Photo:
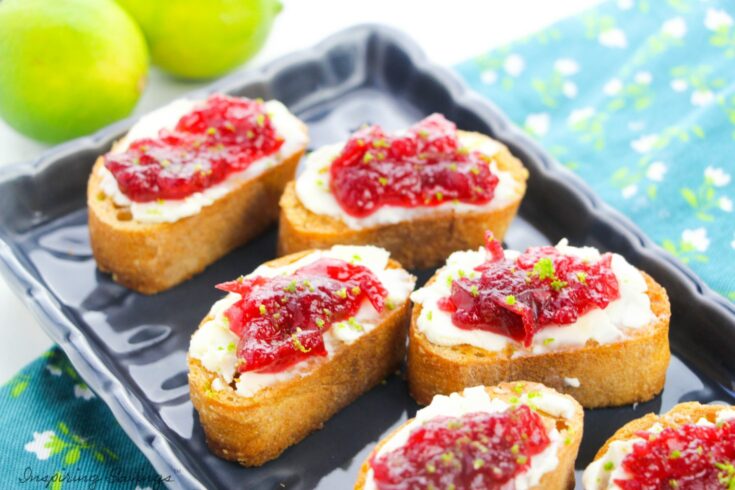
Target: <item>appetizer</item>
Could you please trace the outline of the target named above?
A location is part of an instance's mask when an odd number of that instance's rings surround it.
[[[494,387],[476,386],[448,396],[437,395],[431,404],[380,442],[362,466],[355,490],[485,489],[490,490],[512,489],[565,490],[573,486],[575,461],[583,433],[583,409],[573,398],[536,383],[518,382],[512,384],[504,383]]]
[[[527,171],[505,146],[483,134],[458,131],[453,123],[435,113],[404,131],[391,134],[374,125],[358,130],[346,142],[323,147],[308,155],[295,182],[289,183],[280,202],[279,252],[283,254],[311,248],[324,248],[336,243],[374,244],[389,250],[394,258],[408,268],[439,266],[451,252],[480,246],[487,228],[501,239],[516,213],[526,189]]]
[[[584,490],[603,490],[607,489],[630,490],[655,489],[702,490],[716,489],[729,490],[735,488],[735,406],[703,405],[696,402],[678,404],[666,414],[660,415],[650,414],[630,422],[617,431],[598,452],[594,460],[583,473]]]
[[[585,407],[617,406],[649,400],[662,390],[670,357],[668,336],[670,308],[665,290],[648,275],[632,266],[621,255],[601,252],[591,247],[572,247],[564,239],[556,246],[531,247],[523,252],[503,250],[499,242],[489,237],[486,247],[452,254],[427,285],[411,295],[415,304],[409,336],[408,376],[411,393],[419,403],[427,404],[436,393],[448,394],[469,386],[524,379],[539,382],[573,396]]]
[[[336,246],[328,250],[301,252],[266,263],[247,276],[216,286],[229,294],[214,305],[192,338],[189,353],[189,380],[192,402],[199,415],[210,448],[217,456],[248,466],[257,466],[277,457],[287,448],[321,427],[334,414],[394,371],[404,359],[407,327],[410,312],[408,299],[416,280],[390,258],[387,251],[373,246]]]
[[[95,163],[88,184],[89,225],[92,249],[100,271],[112,273],[113,279],[129,288],[148,294],[165,290],[189,278],[236,247],[242,245],[277,219],[278,201],[285,185],[294,176],[295,168],[306,147],[308,139],[306,127],[279,102],[254,100],[214,94],[203,100],[178,100],[143,117]]]

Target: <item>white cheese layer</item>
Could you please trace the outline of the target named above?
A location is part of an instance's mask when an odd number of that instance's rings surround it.
[[[465,389],[462,393],[454,393],[448,396],[436,395],[428,406],[418,411],[415,418],[405,425],[382,446],[376,455],[380,456],[404,446],[413,431],[427,421],[439,416],[460,417],[466,414],[476,412],[501,413],[513,406],[498,398],[491,398],[482,385]],[[515,477],[513,489],[522,490],[536,486],[544,474],[554,470],[559,463],[557,452],[562,443],[560,434],[554,426],[548,433],[550,444],[545,450],[531,458],[529,469]],[[557,393],[545,392],[533,398],[532,402],[538,409],[551,415],[569,420],[573,417],[575,410],[574,404],[567,398]],[[366,479],[365,490],[375,490],[376,486],[373,477],[373,470],[369,469]],[[530,404],[526,393],[519,397],[519,404]]]
[[[631,475],[622,467],[622,463],[626,456],[631,453],[635,444],[646,441],[640,437],[634,437],[626,440],[619,440],[611,442],[605,454],[588,465],[583,474],[583,485],[585,490],[619,490],[620,486],[614,481],[629,479]],[[715,424],[735,419],[735,409],[723,409],[717,413]],[[653,434],[657,434],[663,431],[663,426],[655,422],[647,432]],[[696,422],[696,425],[711,426],[715,425],[703,418]]]
[[[130,208],[133,220],[144,223],[156,223],[173,222],[199,213],[202,208],[210,205],[227,194],[244,181],[254,179],[270,168],[278,164],[285,158],[303,149],[309,143],[306,128],[280,101],[266,101],[265,106],[278,136],[285,141],[276,153],[254,161],[244,170],[230,175],[223,181],[202,191],[190,195],[183,199],[171,200],[160,200],[141,203],[132,201],[121,191],[113,174],[103,166],[99,169],[102,190],[118,206]],[[179,99],[142,117],[120,141],[113,148],[111,154],[121,153],[127,150],[131,142],[139,139],[157,137],[161,129],[173,129],[181,117],[193,110],[200,101],[187,99]]]
[[[300,376],[306,375],[316,366],[329,360],[340,349],[350,344],[379,325],[389,312],[387,307],[382,314],[377,312],[369,301],[365,300],[356,314],[352,323],[342,322],[334,324],[324,334],[324,341],[328,353],[327,357],[314,356],[277,373],[248,372],[240,374],[236,384],[236,393],[247,397],[252,396],[265,387]],[[398,308],[406,302],[415,285],[415,278],[402,269],[387,269],[389,253],[381,248],[370,246],[341,246],[337,245],[328,250],[316,251],[286,266],[274,268],[263,264],[246,277],[260,276],[267,277],[292,274],[296,270],[321,258],[335,258],[365,266],[373,272],[388,292],[386,304]],[[190,346],[189,354],[200,361],[207,370],[218,375],[224,383],[216,383],[224,390],[234,379],[237,360],[235,348],[240,339],[230,329],[224,313],[229,307],[240,299],[240,295],[231,293],[214,304],[209,313],[210,318],[193,335]],[[214,382],[212,388],[217,389]]]
[[[501,351],[510,345],[515,349],[514,356],[546,353],[565,347],[582,346],[592,339],[601,344],[616,342],[626,337],[626,330],[645,327],[655,319],[647,293],[647,286],[641,273],[618,254],[614,254],[611,263],[612,270],[618,280],[620,297],[603,309],[594,309],[579,318],[575,323],[567,325],[548,325],[535,334],[530,349],[508,337],[488,331],[460,329],[453,324],[450,313],[441,310],[438,305],[439,300],[451,294],[451,279],[466,275],[472,278],[475,268],[489,259],[486,249],[457,252],[450,255],[445,266],[439,270],[437,280],[413,293],[411,299],[422,306],[422,312],[416,325],[431,343],[444,346],[471,345],[490,351]],[[578,256],[593,261],[600,259],[600,253],[592,247],[573,247],[568,245],[566,240],[562,240],[556,247],[562,254]],[[504,252],[507,259],[514,260],[520,253],[516,251],[509,250]]]
[[[485,212],[503,208],[517,199],[521,193],[521,184],[515,180],[509,172],[498,170],[496,162],[492,161],[490,165],[492,171],[499,179],[493,198],[489,203],[478,205],[448,201],[436,206],[405,207],[397,206],[383,206],[367,217],[357,218],[346,213],[337,202],[330,190],[330,177],[329,166],[342,150],[344,143],[340,143],[322,147],[308,155],[296,180],[296,194],[302,204],[313,213],[330,216],[339,219],[352,229],[360,229],[409,221],[428,215],[453,211],[459,213]],[[493,156],[501,149],[500,145],[489,137],[472,133],[461,133],[459,137],[460,143],[472,151],[476,150],[488,156]]]

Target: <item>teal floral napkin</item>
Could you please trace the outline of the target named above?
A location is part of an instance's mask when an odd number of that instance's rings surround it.
[[[692,268],[715,290],[735,301],[735,217],[732,212],[735,193],[735,73],[735,5],[732,1],[650,0],[618,0],[559,23],[546,30],[480,56],[456,67],[463,78],[475,89],[501,107],[512,120],[540,142],[559,161],[582,177],[603,199],[631,218],[655,241]]]
[[[0,389],[0,466],[0,488],[69,490],[122,489],[162,489],[167,481],[175,479],[175,475],[159,475],[122,430],[106,406],[88,387],[73,368],[65,355],[57,346],[25,368]]]
[[[735,301],[735,220],[733,215],[735,156],[735,8],[727,1],[647,0],[619,0],[564,21],[544,31],[461,64],[456,70],[472,87],[492,100],[561,162],[585,179],[605,200],[630,217],[657,242],[695,270],[714,289]],[[104,489],[159,488],[176,475],[158,475],[117,424],[106,406],[86,386],[57,347],[24,369],[0,391],[0,488]]]

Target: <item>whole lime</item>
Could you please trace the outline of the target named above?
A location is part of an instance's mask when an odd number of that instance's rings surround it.
[[[270,30],[273,20],[281,8],[280,1],[274,0],[117,0],[139,23],[147,39],[153,62],[164,70],[178,77],[193,79],[204,79],[219,76],[253,56],[262,46]]]
[[[2,0],[0,4],[0,109],[0,115],[11,126],[25,135],[47,142],[56,142],[89,133],[130,113],[144,88],[148,67],[148,52],[142,32],[125,11],[112,0]]]

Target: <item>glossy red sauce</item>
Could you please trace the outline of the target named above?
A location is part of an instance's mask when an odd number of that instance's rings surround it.
[[[531,458],[545,449],[549,444],[547,433],[540,416],[524,405],[503,412],[492,414],[485,412],[470,413],[460,417],[438,417],[430,420],[412,431],[405,445],[372,459],[373,478],[379,490],[415,490],[431,488],[442,489],[503,489],[515,476],[529,469]]]
[[[546,325],[565,325],[573,323],[582,315],[595,308],[604,309],[612,301],[619,297],[618,281],[611,268],[612,254],[604,254],[597,262],[586,262],[579,258],[562,254],[554,247],[531,247],[514,260],[506,259],[499,242],[490,238],[487,247],[490,252],[490,259],[475,269],[453,280],[450,295],[440,300],[439,307],[443,310],[451,313],[453,323],[460,328],[485,330],[504,335],[529,346],[535,333]]]
[[[432,206],[454,201],[480,205],[492,201],[499,178],[490,171],[490,158],[476,151],[469,151],[461,146],[457,134],[456,126],[439,114],[434,114],[421,121],[400,135],[389,135],[379,126],[370,126],[357,131],[346,143],[341,153],[331,165],[331,190],[339,205],[349,214],[356,217],[367,217],[385,205],[405,207]]]
[[[159,199],[181,199],[221,182],[231,174],[244,170],[253,162],[276,152],[284,144],[266,111],[263,102],[214,94],[181,118],[173,130],[162,129],[155,138],[146,138],[133,141],[125,152],[105,155],[105,166],[114,176],[121,191],[131,200],[137,202],[147,202]]]
[[[671,489],[688,490],[731,489],[735,487],[735,421],[729,421],[717,427],[709,427],[690,424],[675,428],[666,428],[659,434],[642,433],[638,435],[647,441],[633,445],[633,451],[623,459],[622,464],[626,472],[631,475],[630,479],[614,481],[624,490],[646,490]]]
[[[310,356],[327,356],[323,336],[336,322],[349,321],[357,312],[364,300],[368,300],[378,312],[382,312],[387,292],[378,278],[366,267],[331,258],[322,258],[297,270],[291,275],[281,275],[271,278],[259,276],[227,282],[216,286],[221,290],[238,294],[243,297],[225,312],[231,330],[241,338],[235,349],[239,360],[238,371],[278,372]],[[362,328],[353,319],[349,328]]]

